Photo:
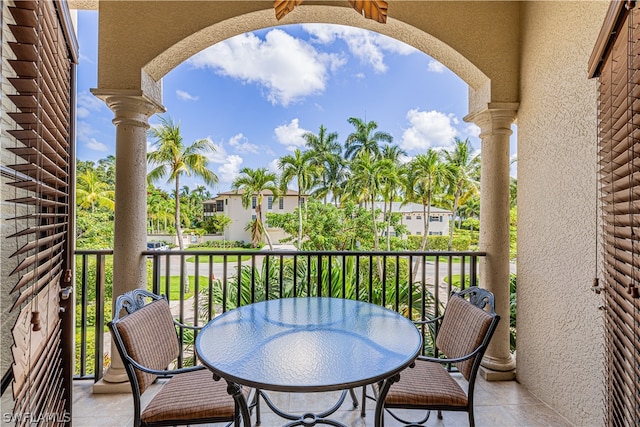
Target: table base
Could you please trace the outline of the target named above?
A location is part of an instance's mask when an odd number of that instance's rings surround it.
[[[292,422],[286,424],[282,427],[289,427],[300,426],[311,427],[317,424],[330,425],[338,427],[347,427],[346,425],[335,420],[327,418],[338,410],[342,405],[346,397],[347,391],[345,390],[342,392],[337,402],[332,407],[325,411],[317,414],[313,413],[305,413],[301,415],[290,414],[283,411],[275,405],[264,391],[260,390],[259,393],[269,408],[278,416],[285,419],[291,420]],[[353,389],[349,389],[349,392],[353,401],[353,406],[355,409],[359,405],[357,398]]]

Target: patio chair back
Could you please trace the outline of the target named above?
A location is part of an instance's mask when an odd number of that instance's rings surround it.
[[[136,309],[125,317],[119,318],[117,312],[111,324],[117,344],[123,356],[127,355],[139,364],[155,370],[165,370],[172,361],[176,359],[179,353],[179,342],[172,315],[166,299],[160,298]],[[140,395],[156,380],[157,376],[153,374],[134,369],[138,385]],[[127,361],[123,360],[126,366]]]
[[[448,301],[436,341],[436,346],[449,358],[456,358],[464,356],[472,352],[481,345],[485,338],[495,316],[464,299],[458,294],[453,294]],[[473,357],[455,364],[459,371],[468,382],[471,375],[475,359],[482,356],[483,351]]]

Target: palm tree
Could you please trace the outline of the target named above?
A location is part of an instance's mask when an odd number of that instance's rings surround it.
[[[456,137],[454,141],[454,146],[452,150],[445,150],[443,154],[448,172],[448,186],[449,194],[453,195],[453,209],[454,218],[450,225],[448,248],[451,251],[455,219],[459,205],[460,199],[464,192],[468,191],[472,192],[477,191],[477,176],[480,163],[479,155],[473,156],[471,143],[468,139],[462,140]]]
[[[113,211],[115,203],[114,200],[115,196],[115,192],[112,187],[102,180],[95,169],[86,169],[77,176],[77,187],[76,191],[77,197],[77,202],[79,206],[86,209],[90,209],[91,213],[94,213],[95,207],[97,205]]]
[[[314,197],[324,197],[326,201],[326,196],[331,193],[333,200],[334,206],[338,207],[338,200],[342,195],[344,191],[344,185],[348,175],[347,162],[339,156],[333,156],[327,159],[325,167],[324,175],[326,178],[326,182],[323,186],[317,187],[313,193]]]
[[[393,167],[392,162],[388,159],[376,159],[368,152],[362,150],[356,157],[352,163],[352,175],[348,183],[349,189],[352,194],[360,194],[363,200],[368,200],[371,204],[371,208],[373,231],[374,251],[379,251],[377,220],[375,209],[375,199],[381,192],[387,178],[391,174]],[[382,267],[380,258],[378,258],[379,275],[382,277]]]
[[[149,136],[154,139],[155,150],[148,153],[147,157],[150,164],[153,168],[148,175],[148,180],[152,183],[168,176],[167,183],[175,182],[175,225],[180,250],[184,249],[182,235],[179,197],[180,179],[182,175],[201,177],[207,185],[213,185],[218,182],[218,178],[208,167],[209,160],[206,155],[216,150],[214,146],[208,139],[197,140],[192,145],[185,147],[180,132],[180,124],[174,124],[171,118],[160,117],[161,122],[159,126],[150,128],[148,132]]]
[[[433,149],[429,148],[425,154],[420,154],[415,157],[410,164],[410,168],[412,171],[412,178],[409,184],[410,188],[407,188],[407,192],[412,200],[420,201],[423,207],[423,223],[424,233],[421,245],[422,252],[428,248],[428,243],[430,211],[432,203],[434,192],[441,188],[448,176],[448,172],[445,164],[441,162],[439,153]]]
[[[403,167],[400,162],[401,157],[407,155],[406,151],[395,145],[385,145],[382,150],[382,158],[391,160],[392,168],[384,183],[382,190],[384,201],[383,217],[386,218],[386,239],[387,251],[391,251],[390,238],[390,230],[393,211],[393,202],[399,195],[399,191],[402,186]],[[387,212],[387,202],[389,207]]]
[[[297,248],[302,250],[302,209],[301,198],[303,194],[307,194],[312,184],[315,172],[319,168],[313,164],[314,157],[311,151],[302,152],[297,148],[293,155],[286,155],[279,159],[278,166],[282,170],[281,183],[281,191],[286,194],[288,184],[295,178],[297,182],[298,192],[298,201],[297,205],[299,225],[298,229]]]
[[[269,247],[273,250],[273,246],[270,237],[263,224],[262,217],[262,204],[265,191],[269,191],[273,194],[274,198],[278,197],[277,177],[275,173],[269,172],[267,168],[260,168],[256,169],[244,168],[240,171],[240,175],[232,182],[232,188],[237,191],[242,189],[242,203],[245,210],[251,206],[253,197],[256,197],[256,202],[254,207],[256,214],[256,220],[251,224],[252,236],[252,245],[256,248],[262,239],[262,232],[266,236]]]
[[[339,158],[342,150],[341,144],[338,141],[338,132],[327,133],[325,126],[321,125],[317,136],[311,132],[307,132],[303,136],[306,142],[306,146],[312,153],[312,163],[319,168],[315,169],[319,172],[322,184],[322,188],[327,188],[327,171],[329,162],[336,158]],[[327,203],[327,193],[324,193],[324,203]]]
[[[347,121],[355,127],[355,131],[348,136],[345,143],[345,156],[350,159],[354,159],[361,151],[371,154],[377,157],[380,155],[380,142],[392,143],[393,137],[388,133],[375,130],[379,127],[375,121],[371,121],[367,122],[359,118],[351,117]]]

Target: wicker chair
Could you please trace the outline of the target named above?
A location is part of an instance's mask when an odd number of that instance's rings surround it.
[[[499,317],[494,310],[494,298],[492,293],[476,286],[451,295],[443,315],[435,319],[417,323],[427,324],[434,323],[438,330],[435,346],[447,359],[421,356],[417,359],[414,367],[401,372],[399,380],[394,383],[388,382],[380,388],[380,384],[374,384],[374,393],[376,397],[376,426],[383,426],[385,411],[404,424],[419,425],[426,422],[430,412],[421,421],[407,422],[388,409],[394,408],[432,410],[438,410],[438,418],[442,419],[442,411],[463,411],[468,412],[470,427],[475,426],[473,401],[476,376],[483,356],[499,321]],[[466,392],[451,374],[454,366],[466,381]]]
[[[168,366],[178,357],[180,344],[175,326],[182,328],[199,329],[175,321],[165,297],[156,295],[145,290],[134,290],[117,297],[113,320],[108,325],[117,348],[125,367],[131,385],[134,402],[134,426],[164,426],[223,422],[240,426],[240,413],[237,403],[231,395],[227,393],[227,383],[223,381],[214,381],[212,373],[203,366],[196,366],[169,370]],[[170,378],[157,393],[141,412],[141,396],[157,378]],[[123,308],[127,312],[127,316],[119,317]],[[248,399],[248,391],[243,390],[243,398]],[[149,303],[145,304],[145,299],[152,299]]]

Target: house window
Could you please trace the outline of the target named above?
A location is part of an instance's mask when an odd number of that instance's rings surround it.
[[[228,205],[228,199],[225,199],[225,205]]]
[[[251,217],[252,220],[256,220],[256,218],[257,218],[255,214],[254,213]]]
[[[422,216],[421,215],[417,215],[416,218],[416,220],[421,220],[422,218]]]
[[[431,215],[429,221],[432,222],[442,222],[442,216],[436,215]]]
[[[305,199],[303,198],[298,199],[300,200],[300,206],[303,206],[305,202]]]
[[[423,233],[421,231],[417,231],[416,233],[417,235],[421,235]]]
[[[411,220],[411,216],[406,216],[405,220],[406,219],[407,220]]]
[[[258,197],[254,196],[252,198],[252,208],[255,209],[257,204],[257,198]]]
[[[218,212],[223,212],[224,210],[224,205],[222,200],[217,200],[216,203],[216,207],[215,211]]]
[[[282,196],[279,200],[279,208],[280,210],[284,210],[284,199]]]
[[[270,210],[272,209],[273,203],[273,196],[268,196],[267,201],[267,209]]]

